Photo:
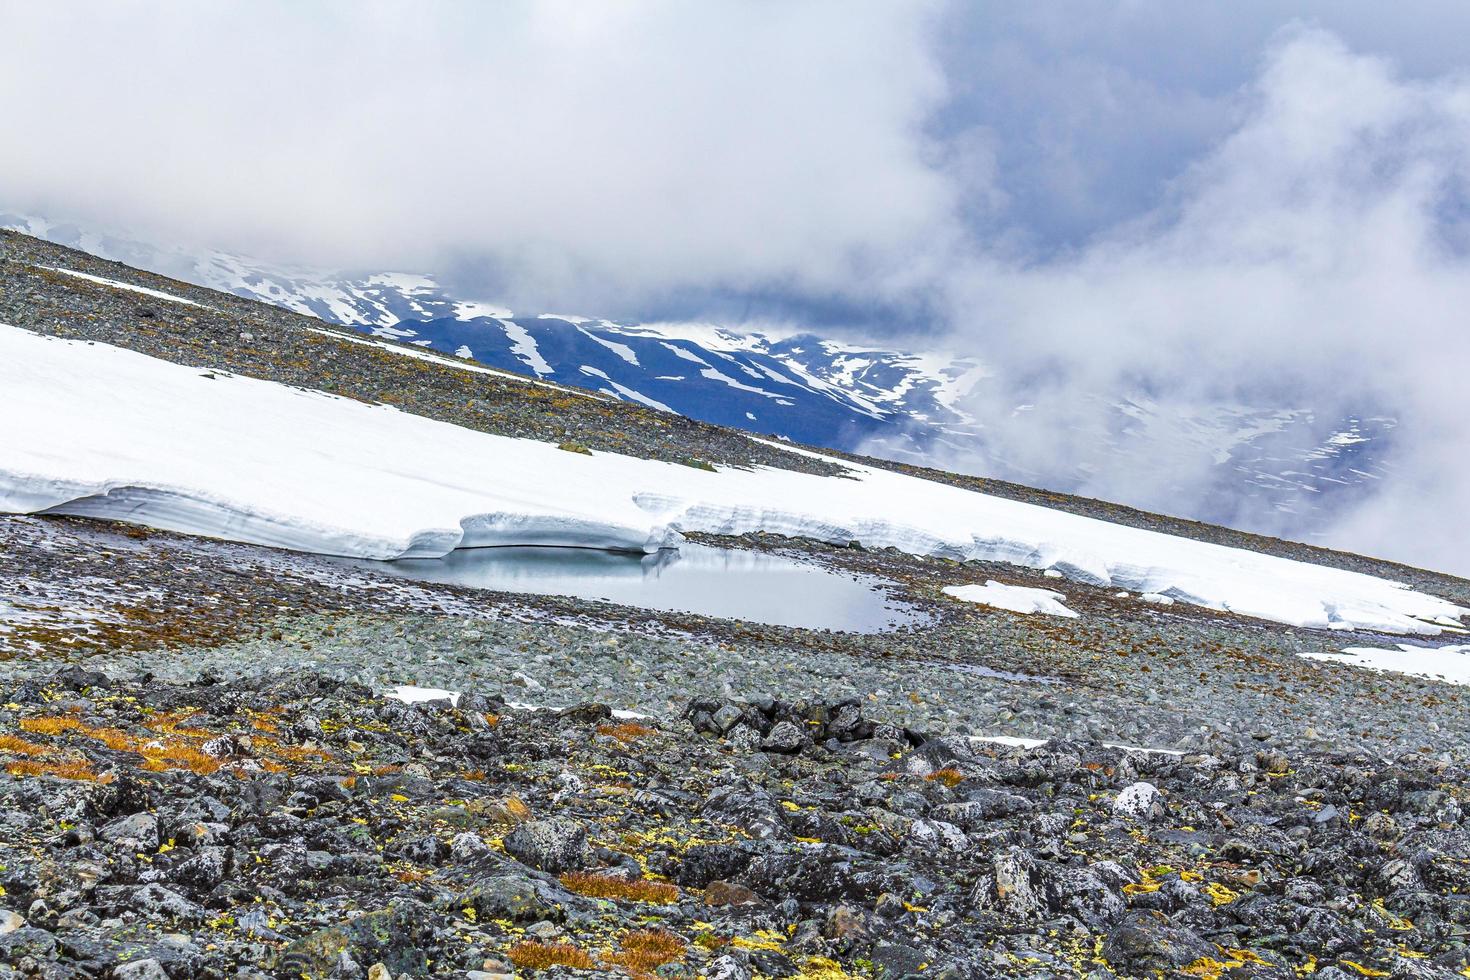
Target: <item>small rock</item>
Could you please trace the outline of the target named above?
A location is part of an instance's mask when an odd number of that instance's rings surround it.
[[[528,821],[505,837],[503,842],[506,852],[524,864],[551,873],[576,870],[587,865],[591,859],[586,829],[574,821],[561,818]]]
[[[149,958],[122,963],[112,968],[112,976],[118,980],[168,980],[168,975],[157,959]]]
[[[1114,812],[1120,816],[1140,822],[1149,822],[1163,816],[1165,811],[1163,802],[1158,790],[1151,782],[1136,782],[1120,791],[1112,804]]]
[[[0,935],[12,933],[26,925],[26,919],[18,913],[9,909],[0,909]]]
[[[721,880],[717,880],[710,883],[705,889],[704,898],[706,904],[713,906],[735,906],[757,904],[760,900],[759,896],[753,891],[745,886]]]
[[[149,852],[157,850],[160,841],[158,823],[155,816],[149,813],[136,813],[113,820],[101,828],[100,835],[103,839],[127,845],[135,850]]]

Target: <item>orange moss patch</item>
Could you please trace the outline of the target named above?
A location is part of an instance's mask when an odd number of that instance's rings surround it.
[[[962,773],[951,767],[947,767],[935,771],[924,777],[926,781],[939,782],[947,787],[953,788],[965,779]]]
[[[549,944],[528,941],[517,943],[508,950],[507,956],[518,969],[542,970],[557,966],[588,970],[594,969],[596,965],[592,957],[585,951],[571,944]]]
[[[22,760],[6,764],[6,771],[12,775],[36,777],[48,776],[65,779],[109,783],[115,778],[109,773],[99,777],[85,761],[43,762],[33,760]]]
[[[614,876],[585,872],[571,872],[561,876],[560,881],[569,890],[588,897],[637,901],[655,904],[670,904],[679,900],[680,891],[675,885],[643,879],[626,879]]]
[[[603,724],[598,726],[596,730],[598,734],[614,738],[621,742],[626,743],[655,734],[657,730],[645,725],[630,721],[616,724]]]
[[[16,754],[31,756],[39,756],[51,752],[48,748],[8,734],[0,734],[0,751]]]
[[[43,717],[21,719],[19,725],[22,730],[31,733],[52,736],[58,735],[65,731],[86,730],[87,726],[76,718],[64,716],[49,716]]]
[[[630,931],[620,939],[621,952],[605,954],[603,958],[605,963],[622,967],[633,977],[640,978],[649,976],[660,966],[683,958],[687,950],[687,945],[683,939],[673,933],[660,929]]]
[[[182,723],[197,712],[194,708],[157,715],[144,724],[148,730],[157,733],[157,737],[135,736],[119,729],[96,727],[70,716],[47,716],[23,719],[19,723],[22,730],[32,733],[57,736],[67,732],[74,732],[97,741],[111,750],[142,756],[140,768],[146,771],[184,770],[203,775],[216,773],[224,762],[203,751],[200,744],[214,734],[206,730],[184,727]],[[276,758],[260,758],[260,766],[271,772],[286,772],[286,763],[302,763],[313,759],[330,760],[332,754],[320,748],[285,744],[264,734],[254,736],[253,747]]]

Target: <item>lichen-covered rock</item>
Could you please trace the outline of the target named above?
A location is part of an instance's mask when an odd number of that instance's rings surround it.
[[[543,820],[533,820],[519,826],[504,838],[505,851],[524,864],[540,870],[555,873],[580,869],[588,864],[592,858],[585,827],[579,823],[568,819],[555,818]]]

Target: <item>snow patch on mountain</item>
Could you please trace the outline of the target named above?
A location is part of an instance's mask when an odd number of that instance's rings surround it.
[[[166,292],[64,268],[47,266],[49,270],[111,288],[135,293],[183,305],[199,307],[202,305],[195,301]]]
[[[554,373],[554,369],[541,355],[535,339],[524,327],[512,320],[500,319],[496,321],[501,325],[511,342],[511,351],[524,365],[528,367],[540,378]]]

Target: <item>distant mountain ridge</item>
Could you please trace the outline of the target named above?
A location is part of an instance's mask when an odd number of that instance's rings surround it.
[[[1166,472],[1172,467],[1207,471],[1207,484],[1174,489],[1165,482],[1154,499],[1128,500],[1147,508],[1264,530],[1279,530],[1241,513],[1274,515],[1306,538],[1339,501],[1353,499],[1389,473],[1394,418],[1371,414],[1322,418],[1308,407],[1209,405],[1184,412],[1137,394],[1097,399],[1095,418],[1103,435],[1071,459],[1054,461],[1047,472],[1010,462],[988,439],[987,422],[966,406],[995,370],[980,359],[935,352],[915,352],[846,343],[806,333],[775,335],[701,323],[624,323],[572,314],[524,313],[454,295],[431,275],[395,272],[348,274],[273,266],[226,252],[170,249],[41,219],[0,213],[1,225],[181,280],[269,303],[373,334],[707,421],[815,445],[918,463],[934,462],[1063,490],[1091,490],[1108,471]]]

